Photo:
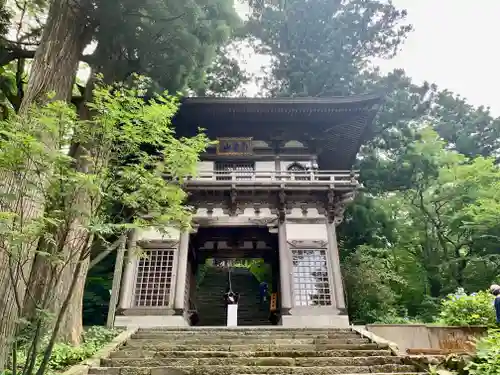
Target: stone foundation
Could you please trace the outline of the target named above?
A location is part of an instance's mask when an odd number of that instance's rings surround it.
[[[288,315],[282,317],[281,323],[282,327],[293,328],[349,328],[349,320],[347,315]]]
[[[183,316],[169,315],[162,316],[154,315],[132,316],[116,316],[115,321],[115,326],[118,327],[128,327],[126,328],[135,327],[145,328],[164,327],[189,327],[189,324]]]

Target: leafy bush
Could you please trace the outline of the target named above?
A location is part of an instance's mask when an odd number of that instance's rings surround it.
[[[266,263],[262,259],[257,259],[250,263],[249,270],[255,277],[259,282],[265,282],[268,284],[269,292],[273,293],[272,288],[272,268],[270,264]]]
[[[379,318],[375,323],[376,324],[424,324],[424,322],[420,319],[407,316],[401,316],[390,314]]]
[[[118,330],[110,330],[100,326],[94,326],[96,327],[91,327],[85,331],[82,341],[82,344],[76,347],[62,343],[59,343],[54,346],[48,367],[49,372],[60,371],[79,363],[93,356],[100,349],[114,338],[119,332]],[[18,366],[22,368],[26,360],[25,348],[20,348],[17,356],[18,362]],[[39,364],[41,360],[41,354],[36,363]],[[44,344],[48,341],[45,337],[44,339]],[[7,372],[7,374],[11,374],[11,372]]]
[[[68,367],[76,364],[86,359],[91,357],[101,348],[110,341],[117,335],[118,331],[114,330],[110,330],[100,326],[89,327],[84,334],[81,346],[75,347],[61,343],[56,345],[54,348],[49,365],[49,368],[53,370],[62,370]]]
[[[477,342],[476,348],[477,350],[475,358],[469,363],[466,369],[470,375],[500,374],[500,330],[493,330],[488,333],[488,335]]]
[[[473,325],[479,325],[494,326],[496,321],[493,305],[493,301],[494,297],[486,291],[481,291],[467,295],[463,289],[459,289],[454,294],[450,294],[442,301],[441,310],[439,317],[439,323],[452,326]]]

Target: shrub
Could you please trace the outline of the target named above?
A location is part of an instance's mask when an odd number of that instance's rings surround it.
[[[375,321],[375,324],[423,324],[425,323],[421,320],[417,318],[407,316],[407,315],[403,316],[399,316],[391,314],[384,316]]]
[[[93,356],[98,350],[113,339],[117,335],[118,331],[114,330],[110,330],[100,326],[94,326],[86,330],[83,336],[82,345],[75,347],[61,343],[55,345],[49,364],[49,368],[52,370],[62,370]]]
[[[441,302],[441,311],[439,317],[439,323],[453,326],[472,325],[479,325],[494,326],[496,321],[493,305],[493,301],[494,297],[486,291],[482,291],[468,295],[462,289],[458,289],[454,294],[450,294]]]
[[[86,330],[83,336],[82,344],[76,347],[62,343],[57,343],[53,349],[48,366],[48,372],[51,373],[63,370],[93,356],[101,348],[115,337],[120,332],[117,330],[110,330],[100,326],[95,326]],[[26,358],[25,352],[26,348],[19,348],[17,357],[19,370],[25,364]],[[39,364],[41,360],[41,353],[37,358],[36,363]],[[43,345],[46,345],[47,338],[43,338]],[[8,370],[5,375],[12,374],[11,370]]]
[[[477,342],[476,349],[477,349],[475,358],[468,364],[467,369],[469,374],[472,375],[500,374],[500,330],[493,330],[488,333],[488,335]]]

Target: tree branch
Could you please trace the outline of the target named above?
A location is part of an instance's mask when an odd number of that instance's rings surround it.
[[[0,48],[0,66],[6,65],[15,60],[20,59],[33,59],[35,55],[35,50],[26,50],[22,48],[12,45],[8,45],[10,46]]]
[[[15,60],[22,59],[33,59],[37,50],[27,50],[12,44],[6,46],[0,47],[0,66],[4,66]],[[93,55],[82,55],[80,58],[81,61],[86,63],[91,64]]]
[[[186,12],[179,14],[179,15],[168,18],[157,18],[153,16],[150,16],[146,14],[138,12],[134,13],[130,12],[128,12],[124,15],[128,16],[139,17],[145,18],[153,22],[172,22],[183,17],[186,13]]]

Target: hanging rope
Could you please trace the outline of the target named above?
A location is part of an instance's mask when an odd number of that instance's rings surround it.
[[[232,267],[228,266],[228,279],[229,289],[228,293],[234,294],[233,293],[232,287],[231,272],[231,268]]]

